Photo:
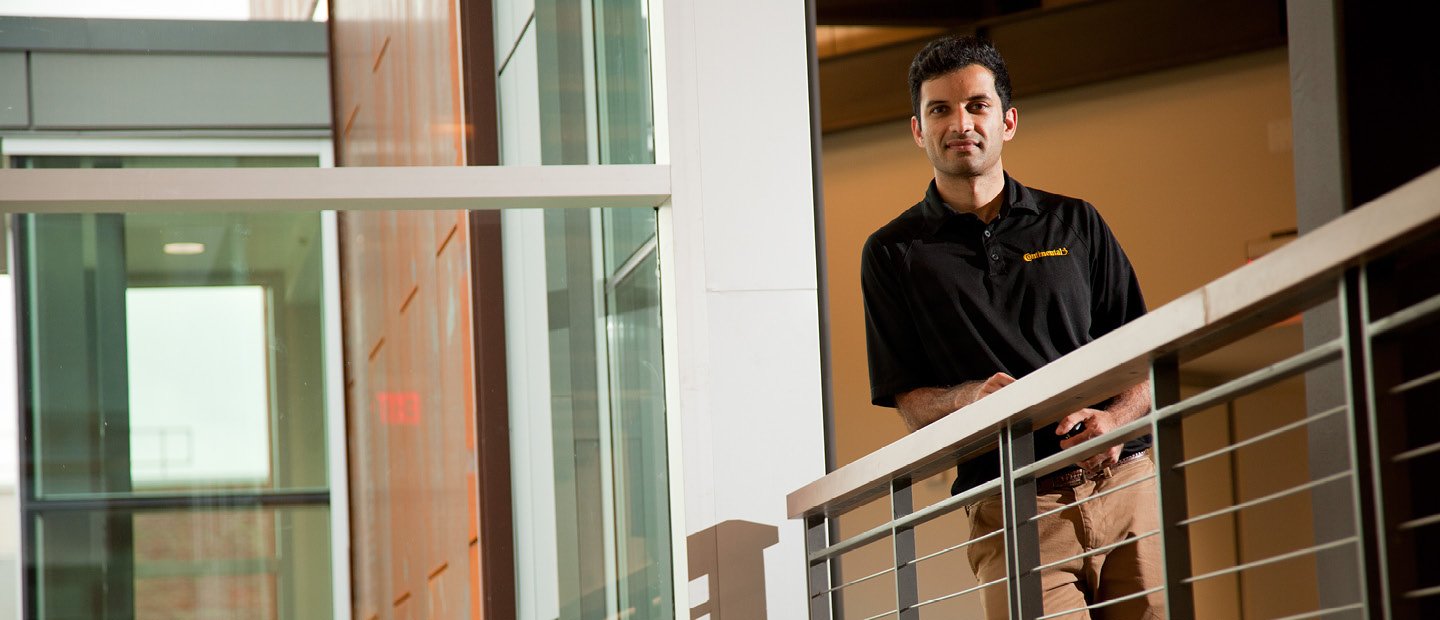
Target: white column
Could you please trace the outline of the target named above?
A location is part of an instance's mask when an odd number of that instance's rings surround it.
[[[655,116],[666,124],[656,132],[670,147],[658,149],[672,169],[672,200],[660,213],[670,418],[682,445],[672,470],[674,492],[683,496],[683,532],[676,530],[681,607],[705,607],[720,617],[787,619],[807,616],[802,526],[786,519],[785,494],[824,474],[822,408],[804,3],[799,2],[666,0],[654,18],[663,26],[663,71],[657,71],[657,91],[667,94]],[[763,608],[752,594],[763,584]]]

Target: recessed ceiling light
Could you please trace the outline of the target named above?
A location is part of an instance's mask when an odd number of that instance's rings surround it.
[[[205,249],[205,244],[196,242],[174,242],[164,244],[163,249],[166,254],[175,255],[194,255],[203,253]]]

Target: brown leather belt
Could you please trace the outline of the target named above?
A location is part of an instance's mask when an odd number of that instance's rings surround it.
[[[1094,474],[1086,470],[1078,468],[1049,475],[1036,480],[1038,494],[1042,495],[1079,486],[1090,480],[1101,480],[1109,478],[1112,474],[1111,470],[1123,464],[1143,458],[1148,458],[1150,451],[1149,448],[1123,456],[1115,463]]]

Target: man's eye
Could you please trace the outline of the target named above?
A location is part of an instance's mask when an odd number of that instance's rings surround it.
[[[985,104],[981,103],[972,103],[969,107],[970,111],[975,112],[979,112],[989,107]]]
[[[948,109],[944,106],[936,106],[931,109],[931,114],[936,115],[945,113]]]

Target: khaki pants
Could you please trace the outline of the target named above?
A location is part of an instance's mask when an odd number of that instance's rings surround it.
[[[1041,573],[1045,615],[1075,609],[1160,586],[1163,582],[1163,559],[1158,534],[1133,543],[1122,545],[1102,554],[1072,560]],[[1043,518],[1039,521],[1040,563],[1046,564],[1103,546],[1144,535],[1158,528],[1157,507],[1153,479]],[[1080,486],[1048,493],[1037,498],[1037,515],[1154,474],[1154,466],[1150,458],[1138,458],[1112,468],[1110,478],[1084,481]],[[1159,592],[1089,611],[1080,611],[1060,617],[1065,620],[1094,619],[1128,620],[1164,618],[1164,594]],[[1004,536],[997,536],[967,547],[970,564],[981,584],[1005,577]],[[990,496],[968,507],[972,539],[999,530],[1003,519],[999,496]],[[1007,591],[1002,584],[983,589],[983,602],[988,620],[1008,618]]]

